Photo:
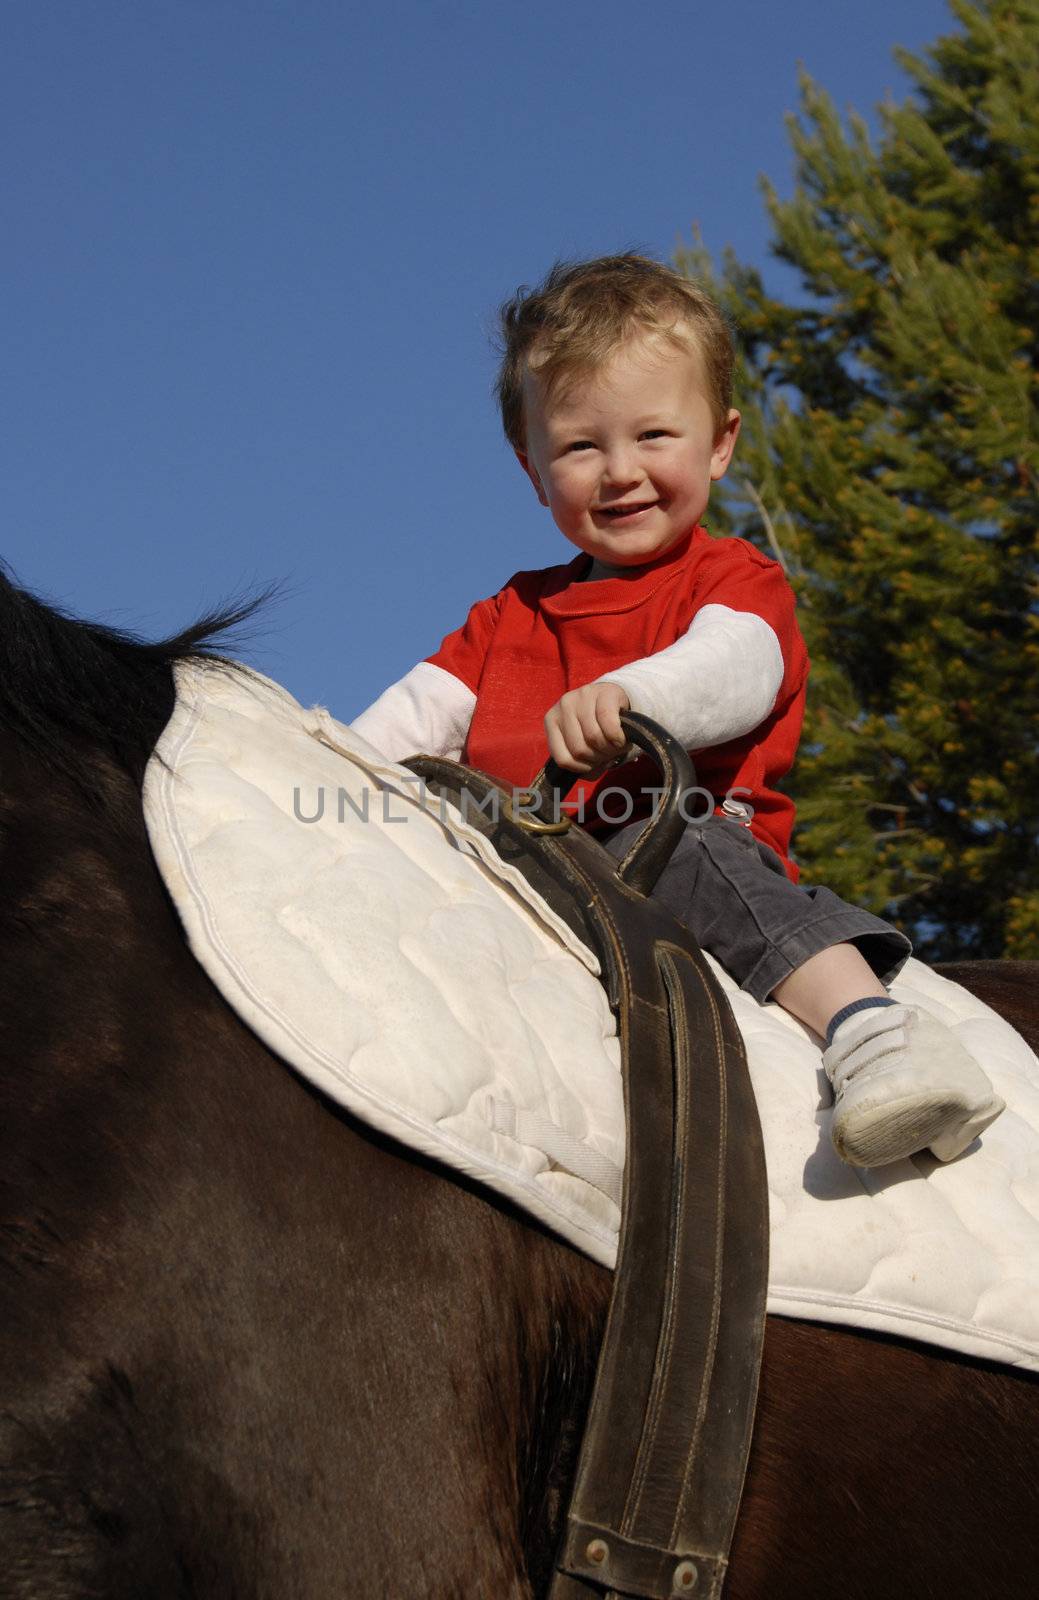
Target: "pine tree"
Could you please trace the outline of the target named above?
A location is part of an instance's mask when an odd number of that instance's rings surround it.
[[[714,285],[743,339],[743,432],[726,509],[728,527],[782,556],[796,589],[814,671],[804,743],[788,787],[798,802],[797,854],[805,882],[820,881],[906,928],[924,959],[1039,955],[1039,616],[1037,612],[1037,336],[1039,297],[1039,0],[949,0],[960,27],[921,57],[895,52],[914,85],[905,104],[883,106],[876,148],[861,117],[840,118],[825,92],[803,76],[800,115],[788,119],[798,172],[793,198],[785,202],[765,183],[776,254],[802,274],[804,303],[786,305],[729,254]],[[707,254],[697,247],[678,258],[683,269],[710,276]]]

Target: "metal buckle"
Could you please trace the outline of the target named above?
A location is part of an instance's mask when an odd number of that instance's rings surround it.
[[[571,825],[571,819],[567,816],[561,816],[556,822],[544,820],[526,813],[518,814],[513,810],[513,798],[519,805],[530,804],[538,798],[533,790],[527,789],[511,794],[505,793],[502,802],[502,809],[506,817],[525,831],[535,834],[548,835],[557,835],[567,832]]]

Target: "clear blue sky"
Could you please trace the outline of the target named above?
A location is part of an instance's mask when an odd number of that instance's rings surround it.
[[[251,584],[288,580],[249,657],[307,703],[318,699],[348,719],[517,569],[569,557],[502,440],[490,395],[495,363],[488,339],[498,301],[561,257],[636,247],[667,259],[697,222],[710,249],[731,245],[777,284],[789,281],[770,260],[759,173],[790,191],[791,160],[782,116],[796,105],[799,61],[845,107],[870,115],[885,95],[908,92],[890,47],[920,48],[954,25],[942,0],[670,1],[640,12],[627,0],[389,0],[366,6],[335,0],[5,0],[0,12],[3,376],[0,551],[23,582],[77,612],[157,636],[187,623],[207,604]]]

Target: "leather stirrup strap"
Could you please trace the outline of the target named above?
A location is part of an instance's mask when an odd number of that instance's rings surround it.
[[[725,997],[691,934],[657,902],[643,897],[619,876],[615,861],[582,830],[534,835],[507,815],[475,818],[506,860],[515,863],[598,954],[621,1038],[627,1132],[621,1227],[614,1286],[566,1528],[547,1600],[588,1600],[589,1595],[715,1598],[721,1590],[749,1454],[763,1334],[767,1277],[768,1221],[763,1145],[741,1037]],[[670,826],[673,849],[675,803],[692,779],[688,755],[648,719],[626,714],[621,720],[630,737],[662,759],[670,793],[651,828]],[[420,757],[407,765],[443,789],[488,798],[492,781],[455,764]],[[627,860],[642,860],[636,875],[650,888],[669,853],[647,831]]]
[[[672,1078],[650,1044],[659,1020],[639,999],[632,1006],[626,1044],[631,1065],[625,1201],[615,1289],[551,1600],[571,1600],[603,1593],[661,1597],[686,1594],[715,1597],[721,1590],[748,1459],[758,1380],[767,1278],[767,1217],[762,1154],[741,1039],[709,967],[686,948],[658,940],[653,948],[675,1054]],[[660,1152],[672,1150],[670,1171]]]

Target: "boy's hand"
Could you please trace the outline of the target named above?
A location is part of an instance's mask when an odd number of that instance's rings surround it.
[[[588,773],[602,769],[624,752],[628,742],[620,724],[619,713],[630,708],[629,697],[619,685],[611,683],[591,683],[563,695],[545,716],[544,723],[551,757],[563,768],[580,773]]]

